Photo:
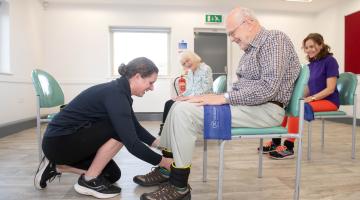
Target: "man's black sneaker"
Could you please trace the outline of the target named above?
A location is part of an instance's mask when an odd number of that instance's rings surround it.
[[[40,189],[44,189],[47,185],[46,181],[50,182],[56,178],[56,176],[61,176],[61,173],[58,173],[56,170],[56,166],[55,164],[50,162],[46,157],[43,157],[43,158],[37,170],[34,180],[34,184],[35,188]]]
[[[111,184],[111,183],[102,176],[101,175],[95,178],[88,181],[85,180],[84,175],[81,175],[78,180],[78,183],[75,184],[74,187],[77,192],[81,194],[95,196],[93,197],[100,198],[109,198],[114,197],[120,194],[121,190],[121,188]]]

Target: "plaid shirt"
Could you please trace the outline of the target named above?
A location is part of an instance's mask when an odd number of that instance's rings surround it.
[[[274,30],[267,30],[263,28],[255,37],[246,50],[240,61],[236,74],[237,74],[238,80],[232,86],[233,91],[229,92],[230,102],[231,105],[259,105],[271,101],[275,101],[283,103],[286,106],[289,102],[294,86],[294,84],[300,72],[301,66],[293,45],[289,38],[282,32]]]

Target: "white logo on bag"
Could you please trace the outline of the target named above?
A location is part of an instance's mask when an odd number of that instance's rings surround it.
[[[219,126],[218,113],[216,108],[214,106],[213,108],[213,113],[212,117],[211,126],[213,128],[218,128]]]

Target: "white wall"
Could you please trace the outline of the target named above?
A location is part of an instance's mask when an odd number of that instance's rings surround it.
[[[232,8],[196,8],[173,6],[156,7],[152,6],[147,6],[143,7],[127,5],[94,5],[60,4],[51,4],[44,14],[45,20],[45,57],[45,67],[50,73],[55,74],[57,79],[62,83],[67,85],[64,90],[67,99],[71,99],[74,95],[82,90],[86,84],[89,86],[98,83],[110,80],[109,51],[109,26],[150,26],[171,27],[171,56],[170,77],[159,77],[154,92],[150,92],[140,99],[136,98],[133,109],[137,112],[162,112],[164,102],[170,98],[171,94],[171,78],[179,74],[180,68],[177,52],[177,42],[183,39],[189,43],[189,48],[193,50],[193,32],[194,28],[207,28],[211,27],[224,28],[224,24],[218,25],[208,25],[204,24],[205,14],[211,12],[224,14]],[[286,13],[258,12],[258,14],[260,20],[266,28],[283,30],[292,38],[299,53],[302,53],[300,46],[302,38],[308,33],[306,29],[299,31],[297,27],[304,27],[313,19],[308,15]],[[237,67],[237,62],[241,53],[237,47],[233,47],[235,53],[231,58],[233,69]],[[82,87],[75,87],[78,83]]]
[[[10,62],[12,75],[0,75],[0,91],[1,97],[0,112],[0,126],[5,123],[24,119],[35,116],[35,103],[34,92],[31,82],[30,73],[33,68],[39,67],[48,71],[58,79],[63,89],[68,102],[81,91],[90,86],[99,83],[108,81],[114,78],[110,76],[111,68],[109,64],[109,26],[158,26],[171,28],[171,57],[170,76],[161,77],[157,80],[155,91],[147,93],[144,98],[136,98],[134,104],[135,112],[162,112],[163,104],[171,95],[171,81],[180,71],[176,46],[179,41],[183,39],[189,43],[189,48],[193,50],[193,28],[224,28],[223,25],[204,25],[204,17],[206,13],[213,13],[226,14],[231,8],[225,6],[221,8],[217,7],[195,8],[176,6],[168,6],[160,7],[148,6],[144,7],[125,5],[111,5],[107,4],[97,5],[51,3],[45,11],[37,0],[10,0],[10,48],[11,57]],[[281,12],[255,11],[258,17],[264,27],[268,29],[278,29],[287,33],[294,43],[301,62],[306,62],[301,47],[301,40],[310,32],[321,32],[332,47],[339,64],[343,66],[343,21],[344,15],[360,9],[360,2],[353,0],[330,8],[316,15]],[[230,47],[233,54],[229,56],[230,64],[230,70],[232,74],[242,53],[235,44]]]
[[[31,70],[37,66],[41,66],[43,61],[42,48],[42,16],[43,10],[38,0],[29,0],[25,1],[21,0],[9,0],[10,30],[10,74],[8,75],[0,74],[0,93],[1,97],[0,110],[0,125],[19,120],[29,118],[35,116],[35,95],[30,76]]]
[[[9,35],[10,30],[9,25],[9,3],[6,1],[0,0],[0,73],[9,73],[9,53],[10,55],[9,48],[10,48],[9,43],[9,39],[10,33]]]
[[[344,48],[345,44],[345,39],[344,34],[345,26],[344,24],[345,16],[360,10],[360,1],[356,0],[347,0],[340,4],[341,5],[336,5],[325,10],[317,15],[314,19],[315,24],[317,25],[314,30],[320,33],[324,36],[325,42],[331,46],[334,56],[337,60],[339,64],[341,72],[344,72],[344,62],[345,54],[344,56],[345,50]],[[358,74],[358,80],[357,93],[358,97],[357,100],[357,105],[360,105],[360,77]],[[351,109],[347,107],[340,108],[349,113],[351,113]],[[357,109],[357,118],[360,118],[360,109]]]

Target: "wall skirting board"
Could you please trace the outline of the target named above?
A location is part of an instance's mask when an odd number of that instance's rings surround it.
[[[0,138],[19,132],[36,126],[36,118],[28,118],[30,119],[26,119],[13,122],[5,124],[1,126],[0,127]],[[160,112],[139,112],[134,114],[136,115],[136,116],[139,121],[161,121],[162,119],[162,113]],[[350,118],[340,118],[338,119],[325,119],[328,121],[347,124],[352,124],[352,119]],[[357,119],[357,126],[360,126],[360,119]]]
[[[141,121],[161,121],[162,119],[163,113],[161,112],[136,112],[135,114],[138,120]]]
[[[30,118],[16,121],[4,124],[0,126],[0,138],[25,130],[31,128],[36,127],[36,118],[34,117],[35,118]]]
[[[25,119],[8,123],[4,124],[0,126],[0,138],[25,130],[31,128],[36,127],[36,119],[35,117],[33,118]],[[161,121],[162,119],[162,112],[137,112],[139,113],[135,113],[136,116],[139,121]]]

